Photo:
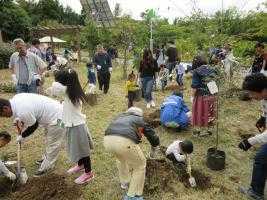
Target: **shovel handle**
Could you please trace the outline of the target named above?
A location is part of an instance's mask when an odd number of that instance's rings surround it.
[[[20,160],[21,156],[20,154],[21,148],[21,142],[18,143],[17,156],[17,170],[19,175],[21,172]]]
[[[191,178],[192,177],[191,172],[191,163],[190,158],[191,157],[187,156],[187,170],[190,177]]]

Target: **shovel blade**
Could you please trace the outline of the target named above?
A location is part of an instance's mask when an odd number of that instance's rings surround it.
[[[191,187],[196,187],[197,185],[194,177],[190,177],[189,180],[189,184],[190,182]]]

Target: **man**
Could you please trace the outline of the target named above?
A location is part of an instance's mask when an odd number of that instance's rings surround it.
[[[18,142],[23,140],[30,135],[40,126],[45,127],[46,143],[46,148],[45,152],[43,156],[43,160],[38,162],[40,165],[38,170],[35,174],[35,176],[41,176],[54,167],[61,147],[62,142],[65,132],[64,128],[60,127],[62,117],[63,107],[59,102],[49,98],[41,95],[33,94],[22,93],[14,96],[12,99],[8,100],[0,98],[0,117],[13,118],[21,131],[21,132],[17,139]]]
[[[39,39],[36,38],[32,40],[32,46],[27,50],[38,56],[44,61],[45,60],[45,56],[42,52],[40,48],[40,43]]]
[[[258,152],[256,154],[254,161],[252,176],[251,185],[250,183],[250,188],[247,189],[243,187],[240,188],[240,191],[245,194],[248,198],[258,200],[263,200],[265,184],[267,176],[267,132],[266,127],[267,105],[267,77],[260,73],[256,73],[246,77],[243,83],[243,89],[247,91],[252,99],[261,100],[263,105],[263,116],[257,121],[256,126],[261,133],[253,137],[244,140],[239,144],[239,148],[246,151],[251,147],[258,144],[262,145]]]
[[[180,61],[180,59],[178,55],[178,51],[176,47],[174,42],[172,41],[171,40],[169,47],[166,52],[167,57],[168,55],[167,67],[169,70],[169,74],[171,74],[173,69],[175,68],[177,60],[179,63]]]
[[[102,45],[98,45],[97,48],[97,52],[94,57],[93,60],[93,64],[96,66],[97,70],[97,76],[100,90],[104,90],[104,94],[107,94],[109,89],[111,73],[112,71],[112,64],[110,56],[107,53],[104,49]]]
[[[16,87],[16,92],[19,93],[37,93],[37,88],[40,84],[41,75],[44,71],[46,67],[46,65],[42,60],[41,58],[34,54],[26,50],[26,45],[22,39],[15,39],[14,42],[13,42],[16,48],[17,52],[13,53],[10,59],[9,68],[11,69],[12,73],[12,80],[14,84]]]
[[[252,66],[252,73],[256,73],[267,70],[266,64],[267,58],[267,53],[265,53],[264,46],[264,44],[259,42],[257,44],[256,42],[255,49],[256,53]]]

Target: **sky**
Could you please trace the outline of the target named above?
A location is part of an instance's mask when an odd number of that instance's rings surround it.
[[[223,3],[223,8],[226,9],[235,6],[240,10],[246,12],[250,10],[255,10],[257,6],[266,0],[108,0],[110,6],[112,11],[113,11],[116,3],[120,3],[122,9],[124,14],[129,14],[136,19],[140,19],[140,13],[147,9],[154,8],[160,16],[167,18],[171,21],[177,17],[182,17],[189,16],[192,12],[193,8],[200,8],[204,13],[211,14],[217,11],[222,9],[222,1]],[[82,8],[79,0],[58,0],[65,6],[69,5],[74,10],[80,14]]]

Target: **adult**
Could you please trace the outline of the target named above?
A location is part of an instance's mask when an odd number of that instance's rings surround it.
[[[41,75],[44,71],[46,67],[46,65],[39,56],[36,55],[26,50],[26,45],[22,39],[15,39],[14,42],[17,52],[16,52],[12,54],[10,59],[9,68],[11,69],[12,75],[12,80],[14,84],[16,87],[16,92],[19,93],[37,93],[37,87],[38,87],[40,83]]]
[[[97,75],[99,86],[99,90],[103,90],[104,94],[107,94],[109,89],[110,83],[111,74],[112,70],[112,63],[111,58],[108,54],[104,49],[102,45],[98,45],[97,48],[97,52],[94,57],[93,60],[93,64],[96,66],[97,70]]]
[[[160,120],[163,125],[169,128],[176,129],[174,130],[180,131],[180,130],[185,128],[189,125],[191,113],[184,101],[182,97],[182,93],[178,92],[174,92],[173,94],[164,99],[160,109]]]
[[[32,94],[22,93],[14,96],[12,99],[8,100],[0,98],[0,117],[13,118],[20,129],[22,131],[16,140],[21,141],[32,134],[38,127],[45,127],[46,147],[45,152],[43,155],[43,160],[37,162],[40,164],[38,171],[35,174],[35,176],[40,176],[44,174],[48,171],[54,168],[62,143],[65,134],[65,130],[60,126],[62,117],[63,107],[59,102],[47,97],[36,94]]]
[[[32,44],[30,48],[27,50],[35,54],[40,57],[44,62],[45,60],[45,54],[41,51],[40,46],[41,43],[40,43],[39,39],[36,38],[32,40],[31,44]]]
[[[255,57],[252,65],[251,72],[254,73],[263,72],[267,70],[267,53],[265,52],[264,45],[263,43],[258,42],[257,44],[256,42],[255,49]]]
[[[173,69],[175,68],[177,62],[181,62],[179,61],[181,60],[179,54],[178,56],[178,51],[175,45],[174,41],[170,41],[169,47],[168,48],[166,52],[166,56],[168,57],[167,63],[167,67],[169,70],[169,74],[171,74]]]
[[[195,136],[210,134],[213,133],[208,129],[211,127],[212,123],[215,119],[216,107],[216,97],[210,93],[207,84],[212,81],[215,81],[217,75],[216,70],[207,65],[207,59],[203,55],[195,57],[192,63],[192,68],[194,69],[193,74],[191,87],[192,89],[192,94],[191,98],[192,106],[192,124],[194,128],[193,132]]]
[[[239,145],[242,150],[247,151],[251,147],[258,144],[262,145],[256,154],[254,161],[251,181],[249,189],[242,187],[239,190],[251,199],[264,200],[264,192],[265,184],[267,176],[267,132],[266,128],[267,106],[267,77],[260,73],[256,73],[250,75],[246,77],[243,83],[243,90],[247,91],[252,99],[258,100],[262,100],[263,110],[263,114],[261,118],[257,121],[256,126],[261,133],[255,136],[248,139],[243,140]]]
[[[141,78],[142,82],[142,89],[146,103],[147,103],[147,108],[154,107],[155,107],[155,103],[152,96],[152,92],[154,83],[157,77],[157,72],[159,71],[157,61],[153,58],[152,53],[149,49],[145,49],[143,54],[143,58],[140,62],[139,73],[139,77]]]
[[[117,162],[117,166],[119,171],[119,175],[122,189],[128,189],[127,195],[124,198],[124,200],[143,200],[142,196],[143,192],[145,177],[146,163],[146,159],[139,145],[138,145],[141,141],[143,135],[147,138],[153,148],[159,146],[159,138],[155,134],[154,130],[149,127],[144,121],[143,116],[143,111],[139,108],[135,107],[131,107],[128,111],[117,116],[111,123],[106,130],[104,140],[104,146],[107,151],[115,155]]]

